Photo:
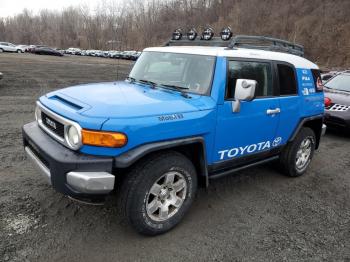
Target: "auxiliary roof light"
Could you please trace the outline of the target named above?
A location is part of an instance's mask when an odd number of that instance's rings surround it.
[[[211,40],[214,35],[214,30],[212,28],[208,27],[207,28],[206,27],[202,33],[202,35],[201,39],[206,40]]]
[[[232,31],[230,27],[226,27],[225,29],[224,27],[220,33],[221,38],[223,41],[227,41],[231,38],[233,34],[232,35]]]
[[[188,32],[187,34],[187,38],[192,41],[196,39],[197,35],[198,35],[196,30],[195,28],[191,28]]]
[[[178,28],[180,29],[176,29],[173,33],[172,38],[174,40],[181,40],[182,38],[182,34],[183,36],[182,31],[182,29]]]

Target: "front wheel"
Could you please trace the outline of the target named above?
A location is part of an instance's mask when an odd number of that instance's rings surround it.
[[[315,148],[316,142],[315,144],[316,139],[315,134],[312,129],[308,128],[302,128],[299,132],[295,139],[289,144],[281,155],[280,159],[280,163],[283,170],[286,175],[293,177],[297,177],[303,175],[306,171],[310,164],[314,154]]]
[[[139,233],[147,235],[155,235],[164,233],[176,226],[182,219],[192,203],[197,189],[197,177],[195,169],[192,163],[188,158],[181,154],[176,152],[168,152],[162,154],[154,155],[139,163],[128,175],[124,180],[121,190],[120,205],[122,211],[130,223]]]
[[[19,49],[18,48],[17,53],[21,53],[23,52]]]

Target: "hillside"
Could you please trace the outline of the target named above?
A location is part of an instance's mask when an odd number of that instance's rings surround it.
[[[147,46],[159,45],[168,39],[175,28],[180,27],[186,29],[192,26],[199,28],[209,24],[218,32],[223,26],[230,25],[235,34],[267,35],[288,40],[305,45],[307,57],[316,62],[325,68],[350,68],[350,0],[297,0],[293,1],[285,0],[175,0],[134,0],[120,3],[102,1],[96,10],[90,10],[86,7],[70,7],[60,12],[43,10],[38,14],[33,14],[27,10],[14,17],[0,19],[0,40],[24,44],[37,44],[41,43],[61,48],[66,48],[72,46],[87,49],[141,49]]]

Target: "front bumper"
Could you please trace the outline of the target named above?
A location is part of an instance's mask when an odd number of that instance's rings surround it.
[[[29,159],[31,159],[37,169],[56,190],[64,194],[74,198],[83,199],[99,198],[106,195],[114,189],[115,177],[112,173],[113,165],[113,158],[109,157],[99,157],[83,154],[70,150],[54,140],[50,137],[40,128],[36,122],[32,122],[23,126],[22,132],[25,151]]]

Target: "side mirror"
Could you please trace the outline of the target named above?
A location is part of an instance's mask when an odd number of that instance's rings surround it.
[[[240,112],[240,107],[241,101],[251,101],[253,100],[255,96],[255,92],[257,85],[257,81],[253,80],[243,79],[238,79],[236,82],[235,94],[234,99],[235,97],[235,101],[232,102],[232,111],[235,112]]]

